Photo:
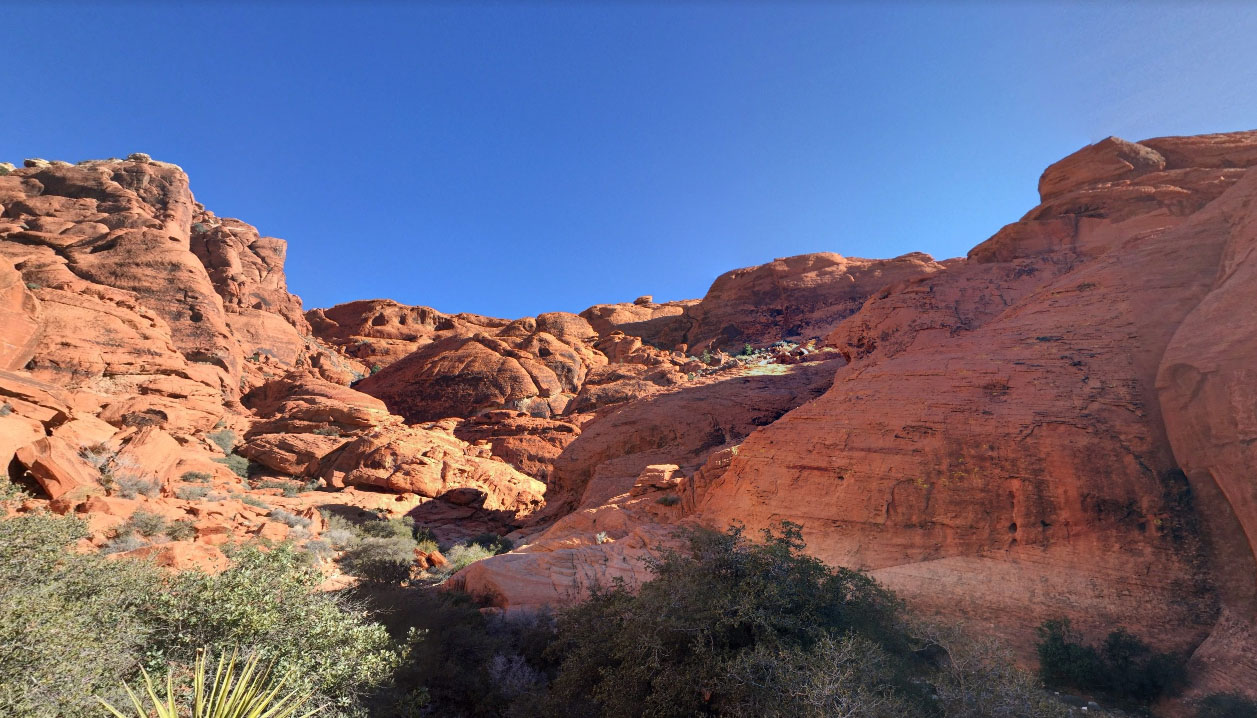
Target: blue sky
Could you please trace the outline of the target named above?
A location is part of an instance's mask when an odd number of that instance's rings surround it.
[[[964,252],[1035,205],[1037,176],[1050,162],[1109,134],[1132,138],[1257,128],[1257,12],[1242,4],[1066,3],[716,3],[203,4],[6,5],[0,161],[35,156],[73,161],[143,151],[186,168],[198,199],[221,216],[236,216],[289,241],[288,284],[311,307],[376,296],[453,310],[514,317],[654,294],[658,300],[699,297],[719,272],[810,251],[882,258],[920,249],[942,259]]]

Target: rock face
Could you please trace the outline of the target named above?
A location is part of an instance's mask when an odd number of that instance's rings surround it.
[[[265,504],[307,517],[316,536],[323,506],[408,514],[446,540],[511,531],[517,550],[470,565],[449,581],[493,606],[516,608],[575,601],[597,582],[643,580],[645,559],[674,544],[678,526],[744,524],[751,533],[786,519],[801,524],[810,550],[826,561],[867,569],[924,613],[977,624],[1031,656],[1036,624],[1061,616],[1097,637],[1121,625],[1164,648],[1189,652],[1194,695],[1234,690],[1257,698],[1257,380],[1252,309],[1257,299],[1257,132],[1130,141],[1109,137],[1051,165],[1040,178],[1040,204],[960,258],[938,262],[920,253],[879,261],[815,253],[724,273],[701,300],[656,304],[652,297],[511,321],[369,299],[304,313],[282,276],[284,244],[237,220],[217,218],[194,201],[179,168],[147,160],[32,165],[0,177],[0,464],[38,496],[26,508],[82,513],[98,548],[140,508],[191,524],[196,538],[135,550],[175,569],[224,565],[218,546],[246,536],[282,541],[298,535],[266,509],[231,496],[268,491]],[[323,488],[287,497],[255,480]],[[425,552],[419,567],[445,560]]]
[[[23,508],[85,513],[95,548],[104,546],[132,512],[143,509],[176,521],[196,522],[196,537],[130,554],[155,556],[163,566],[222,568],[216,545],[256,537],[277,541],[289,537],[289,526],[227,496],[261,493],[266,503],[319,522],[316,506],[377,508],[400,514],[425,504],[434,516],[475,511],[479,530],[508,531],[542,505],[544,485],[441,428],[407,426],[380,401],[342,385],[367,374],[367,367],[314,337],[298,298],[288,292],[283,271],[286,244],[234,219],[219,218],[194,201],[182,169],[138,154],[126,161],[36,162],[0,176],[0,470],[35,495]],[[337,491],[272,496],[280,489],[260,487],[267,484],[297,487],[321,481]],[[403,495],[360,492],[354,485],[394,488]]]
[[[767,264],[730,271],[717,278],[702,300],[694,303],[610,305],[598,305],[581,314],[604,334],[617,329],[663,348],[685,343],[694,354],[709,350],[740,351],[746,345],[763,346],[783,339],[804,342],[821,338],[858,309],[870,295],[889,284],[938,272],[945,266],[919,252],[888,260],[849,258],[833,253],[816,253],[774,260]]]
[[[784,519],[801,523],[811,551],[827,561],[868,569],[921,610],[951,620],[973,621],[1030,654],[1037,623],[1061,615],[1095,635],[1121,625],[1167,648],[1191,652],[1196,693],[1232,690],[1251,693],[1257,682],[1257,577],[1252,536],[1257,535],[1252,360],[1257,333],[1247,320],[1254,299],[1257,178],[1246,169],[1257,162],[1257,133],[1131,142],[1111,138],[1084,149],[1047,169],[1040,184],[1043,203],[960,259],[894,275],[825,329],[825,341],[847,357],[827,392],[754,431],[678,483],[678,513],[647,516],[641,511],[656,482],[630,481],[633,465],[607,491],[587,490],[574,512],[531,538],[535,545],[475,565],[456,577],[460,585],[503,606],[571,600],[592,580],[618,575],[639,580],[634,558],[668,542],[668,523],[698,521],[719,527],[737,520],[753,531]],[[756,325],[753,311],[718,320],[701,307],[724,290],[672,315],[733,327],[716,345]],[[555,486],[564,486],[565,466],[598,431],[597,420],[555,462]],[[650,464],[669,464],[670,440],[661,440]],[[699,338],[694,323],[667,339]],[[593,541],[594,531],[605,531],[611,542]],[[735,272],[722,280],[732,288],[741,278]]]

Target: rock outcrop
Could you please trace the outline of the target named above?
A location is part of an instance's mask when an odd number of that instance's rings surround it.
[[[472,566],[457,577],[459,585],[501,606],[571,600],[593,581],[618,576],[640,581],[639,558],[671,540],[663,526],[695,521],[719,527],[738,521],[754,531],[784,519],[802,523],[810,551],[832,563],[865,568],[927,614],[978,624],[1030,654],[1036,624],[1062,615],[1095,636],[1121,625],[1165,648],[1189,652],[1195,693],[1231,690],[1251,693],[1257,674],[1252,638],[1257,634],[1257,570],[1254,566],[1253,400],[1251,303],[1257,184],[1257,132],[1133,143],[1109,138],[1049,167],[1040,184],[1043,203],[972,250],[966,259],[919,267],[866,292],[849,312],[818,317],[824,340],[848,358],[825,393],[757,429],[677,484],[677,514],[641,511],[657,482],[629,481],[634,464],[606,492],[590,491],[576,510],[540,533],[520,535],[534,545]],[[595,420],[555,463],[554,486],[564,487],[565,463],[599,432]],[[742,312],[741,324],[714,318],[707,324],[733,326],[714,346],[755,325],[754,313]],[[650,464],[669,464],[670,440],[658,441]],[[668,319],[700,317],[703,300]],[[696,338],[695,323],[667,340]]]
[[[1028,659],[1039,622],[1062,616],[1096,637],[1122,626],[1166,649],[1188,652],[1194,694],[1229,691],[1257,695],[1257,485],[1250,469],[1257,461],[1257,330],[1250,320],[1257,290],[1257,132],[1130,141],[1109,137],[1051,165],[1040,178],[1040,204],[960,258],[940,262],[920,253],[879,261],[815,253],[722,274],[701,300],[656,304],[652,297],[511,321],[369,299],[305,313],[283,277],[284,244],[237,220],[217,218],[194,201],[182,170],[144,158],[62,165],[40,163],[0,176],[0,465],[36,495],[20,508],[82,513],[90,525],[90,547],[104,548],[136,510],[156,513],[194,533],[162,546],[110,546],[122,555],[149,556],[174,569],[225,565],[219,546],[238,539],[307,540],[321,529],[320,507],[408,514],[449,542],[485,532],[510,533],[519,549],[470,565],[448,582],[499,608],[533,607],[579,599],[592,585],[644,579],[646,559],[675,544],[680,526],[744,524],[751,533],[786,519],[801,524],[810,551],[828,562],[866,569],[921,611],[1007,639]],[[445,559],[424,551],[419,568]]]

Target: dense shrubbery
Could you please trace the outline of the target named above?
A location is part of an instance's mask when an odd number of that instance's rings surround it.
[[[557,614],[487,615],[467,596],[368,580],[357,594],[382,606],[392,634],[336,595],[315,591],[321,578],[291,546],[237,549],[230,569],[213,576],[195,572],[171,574],[143,562],[119,561],[65,550],[86,533],[77,519],[29,514],[0,522],[0,714],[96,716],[93,695],[118,703],[120,680],[135,683],[142,669],[186,683],[199,647],[220,653],[235,648],[257,655],[329,708],[323,715],[419,716],[740,716],[890,718],[907,715],[943,718],[1055,718],[1067,712],[995,646],[971,641],[957,631],[907,621],[896,598],[863,574],[830,567],[805,555],[798,528],[788,524],[754,544],[739,532],[690,531],[687,551],[669,552],[650,565],[654,577],[633,594],[620,585],[598,589],[588,601]],[[335,543],[356,570],[389,572],[389,563],[408,567],[413,549],[437,547],[408,520],[351,522],[331,516],[324,534],[328,552]],[[449,550],[486,557],[503,545],[487,536]],[[1221,696],[1204,716],[1234,717],[1239,704]],[[1116,641],[1104,656],[1143,655],[1128,642]],[[369,567],[375,551],[386,565]]]
[[[904,623],[897,599],[861,573],[832,569],[804,555],[797,527],[787,525],[760,544],[751,543],[738,530],[723,534],[698,529],[689,535],[690,551],[669,553],[651,567],[655,576],[634,595],[620,585],[597,591],[589,601],[560,613],[555,620],[543,615],[485,617],[469,599],[448,595],[433,599],[418,612],[425,637],[400,673],[398,685],[425,685],[424,696],[409,696],[412,707],[423,700],[433,715],[537,717],[546,716],[739,716],[893,718],[910,715],[949,718],[1047,718],[1067,715],[1067,708],[1050,697],[1004,653],[942,629]],[[376,715],[406,715],[396,708]]]
[[[390,676],[401,657],[383,629],[333,595],[314,591],[322,576],[306,568],[303,556],[286,546],[265,553],[245,548],[234,555],[233,567],[215,577],[193,571],[172,575],[139,561],[110,561],[99,555],[68,552],[67,547],[87,534],[81,521],[43,515],[26,515],[0,521],[0,713],[7,715],[99,716],[93,695],[117,701],[120,681],[135,679],[141,666],[158,676],[174,666],[185,675],[202,645],[223,650],[238,646],[274,661],[279,672],[295,671],[300,688],[313,691],[333,708],[327,715],[352,712],[360,696]]]
[[[1083,644],[1066,619],[1046,621],[1038,630],[1040,640],[1037,646],[1042,680],[1049,686],[1070,688],[1106,696],[1128,706],[1149,705],[1164,696],[1177,694],[1186,683],[1185,661],[1180,655],[1155,652],[1137,637],[1120,629],[1110,633],[1099,648]]]
[[[1196,718],[1257,718],[1257,703],[1241,696],[1234,694],[1213,694],[1201,700],[1197,709]]]

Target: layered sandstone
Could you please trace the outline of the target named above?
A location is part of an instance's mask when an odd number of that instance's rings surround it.
[[[542,533],[526,535],[535,545],[476,565],[456,577],[460,585],[503,606],[567,601],[596,580],[644,577],[639,558],[674,539],[662,527],[694,520],[719,527],[737,521],[753,531],[786,519],[802,524],[810,551],[829,562],[865,568],[926,613],[976,623],[1029,653],[1036,624],[1063,615],[1094,635],[1121,625],[1167,648],[1191,652],[1195,692],[1251,691],[1257,680],[1254,547],[1253,435],[1250,314],[1256,180],[1246,169],[1257,162],[1257,133],[1131,142],[1109,138],[1049,167],[1040,184],[1043,203],[960,259],[891,278],[824,331],[825,341],[847,357],[828,391],[757,430],[678,484],[678,515],[647,515],[628,466],[610,490],[586,493],[590,501]],[[593,422],[554,464],[561,487],[564,463],[600,425]],[[650,464],[668,464],[669,440],[662,440]],[[731,321],[723,342],[746,332]],[[668,340],[693,337],[691,325]],[[755,313],[743,313],[743,326],[754,326]]]

